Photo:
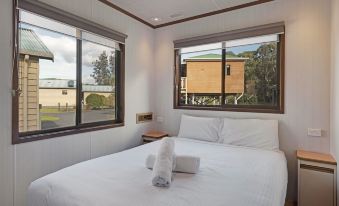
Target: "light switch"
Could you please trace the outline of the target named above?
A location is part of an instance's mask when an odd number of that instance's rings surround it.
[[[317,128],[308,128],[308,136],[319,137],[323,136],[322,135],[322,130]]]

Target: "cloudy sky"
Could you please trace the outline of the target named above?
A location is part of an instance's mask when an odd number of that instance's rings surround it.
[[[20,27],[30,29],[34,31],[53,54],[54,56],[54,61],[41,59],[40,62],[40,73],[39,75],[40,79],[48,78],[67,79],[76,80],[76,38],[74,37],[54,32],[22,23]],[[95,84],[94,79],[90,75],[93,71],[93,63],[103,51],[106,51],[106,54],[111,54],[114,50],[112,48],[92,43],[87,41],[83,41],[82,50],[82,63],[83,83],[90,84]]]

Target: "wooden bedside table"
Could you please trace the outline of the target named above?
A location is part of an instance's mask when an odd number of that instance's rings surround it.
[[[144,145],[146,143],[148,143],[162,139],[164,137],[170,136],[168,134],[168,133],[157,131],[152,131],[148,132],[142,135]]]
[[[298,168],[298,205],[301,206],[336,206],[336,172],[337,164],[335,159],[331,155],[301,150],[297,150]]]

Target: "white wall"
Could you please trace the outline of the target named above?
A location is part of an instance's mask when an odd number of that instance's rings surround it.
[[[0,41],[0,143],[0,206],[24,205],[26,189],[31,181],[46,174],[81,161],[122,150],[137,145],[140,140],[140,134],[145,130],[156,125],[151,124],[135,125],[135,112],[155,111],[157,115],[163,117],[164,121],[156,126],[169,132],[173,135],[177,134],[180,120],[180,114],[185,113],[199,115],[241,117],[271,118],[280,120],[280,144],[288,159],[289,177],[288,198],[296,200],[296,168],[295,149],[300,148],[322,152],[330,152],[330,78],[331,74],[330,31],[330,0],[277,0],[273,2],[257,6],[154,30],[104,5],[96,0],[70,0],[66,1],[48,0],[43,1],[60,8],[109,27],[129,35],[126,44],[126,127],[65,137],[11,146],[11,99],[10,95],[11,83],[11,26],[12,22],[10,18],[12,0],[1,0],[0,13],[1,36]],[[285,114],[267,114],[173,110],[173,40],[275,22],[286,21],[286,79]],[[325,137],[319,138],[307,138],[306,131],[308,127],[323,128]],[[333,128],[337,125],[339,116],[337,106],[338,100],[332,99],[332,107],[337,114],[332,116]],[[333,82],[339,81],[338,70],[339,64],[336,60],[332,72]],[[339,84],[334,82],[332,93],[338,94]],[[338,39],[334,51],[339,52]],[[339,151],[336,146],[332,146],[332,152]],[[338,137],[338,132],[333,129],[332,133]],[[332,138],[337,146],[339,139]]]
[[[331,58],[332,56],[331,84],[331,140],[331,151],[337,160],[339,160],[339,0],[332,0],[332,45],[332,53]],[[338,194],[337,195],[339,198],[339,191],[337,190]],[[339,179],[337,179],[338,183],[339,186]],[[339,178],[339,171],[337,175]]]
[[[270,3],[192,21],[156,30],[155,54],[156,82],[156,111],[158,116],[162,116],[165,120],[157,126],[173,134],[177,135],[181,113],[211,116],[246,117],[278,119],[280,122],[279,132],[281,149],[285,152],[288,160],[289,177],[288,198],[296,201],[297,189],[296,164],[295,151],[299,148],[322,152],[330,152],[330,141],[329,137],[330,127],[330,22],[330,0],[277,0]],[[268,114],[246,113],[173,110],[173,40],[225,31],[270,23],[285,21],[286,25],[286,69],[285,76],[286,82],[285,93],[285,114]],[[322,138],[312,138],[307,136],[307,127],[321,128],[325,131]]]
[[[81,161],[116,152],[138,145],[141,140],[141,133],[155,125],[145,124],[136,125],[135,114],[139,112],[150,112],[154,107],[154,61],[154,30],[112,9],[96,0],[69,0],[65,1],[51,0],[44,0],[44,2],[73,13],[119,31],[128,35],[126,43],[126,93],[125,118],[126,126],[124,127],[46,140],[11,146],[11,98],[10,94],[11,84],[11,49],[12,9],[12,0],[0,0],[0,23],[1,27],[0,50],[0,118],[0,206],[24,205],[27,187],[31,181],[42,176]]]

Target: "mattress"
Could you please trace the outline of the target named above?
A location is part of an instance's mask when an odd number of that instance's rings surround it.
[[[159,145],[159,141],[144,145],[118,153],[83,162],[50,174],[31,183],[28,192],[28,206],[123,206],[127,205],[150,206],[186,206],[190,205],[199,206],[223,206],[227,205],[238,206],[284,206],[287,183],[287,170],[286,159],[283,152],[257,149],[206,142],[181,138],[175,138],[175,154],[187,154],[201,157],[201,163],[199,173],[193,174],[175,173],[170,188],[162,188],[151,186],[151,170],[145,168],[145,160],[148,154],[155,154]]]

